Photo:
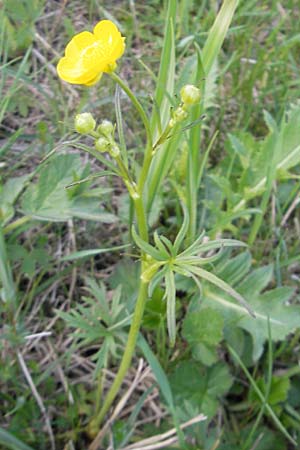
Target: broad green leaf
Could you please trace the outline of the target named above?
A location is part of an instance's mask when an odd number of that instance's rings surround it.
[[[4,225],[13,217],[14,213],[14,203],[24,188],[27,181],[30,177],[30,175],[24,175],[19,177],[11,178],[5,183],[0,193],[0,220]]]
[[[270,391],[268,397],[268,403],[272,406],[279,404],[287,400],[288,394],[290,387],[290,381],[288,377],[284,376],[277,376],[273,375],[271,382]],[[265,394],[266,388],[266,384],[264,378],[260,378],[256,381],[257,385],[263,394]],[[258,396],[252,388],[249,393],[249,397],[250,401],[258,402]]]
[[[212,418],[216,412],[218,407],[218,398],[227,393],[231,386],[232,382],[232,378],[226,365],[221,362],[209,368],[207,368],[196,362],[184,361],[179,364],[170,377],[170,382],[176,405],[179,409],[185,402],[190,403],[209,418]]]
[[[237,326],[247,331],[251,335],[253,342],[253,352],[252,356],[255,361],[262,355],[264,343],[268,340],[268,317],[270,322],[272,340],[276,342],[284,340],[287,335],[295,331],[300,325],[300,306],[291,304],[290,301],[294,294],[294,289],[290,287],[282,287],[273,289],[262,293],[261,291],[266,288],[272,277],[272,266],[268,266],[254,270],[239,284],[235,286],[235,290],[243,295],[249,305],[255,314],[255,319],[249,316],[242,306],[235,304],[227,293],[204,282],[202,303],[203,307],[211,306],[221,312],[224,318],[226,327]]]
[[[80,178],[80,174],[87,171],[82,167],[82,163],[79,155],[68,154],[54,156],[40,171],[39,178],[37,183],[31,183],[25,192],[22,197],[22,208],[25,214],[32,217],[40,220],[59,221],[66,221],[74,217],[90,220],[98,220],[108,224],[114,222],[118,219],[114,215],[103,211],[99,204],[99,198],[102,192],[103,196],[107,191],[106,189],[86,190],[84,185],[76,186],[71,189],[66,189],[66,187]]]
[[[192,353],[193,359],[200,362],[206,366],[211,366],[217,362],[219,358],[217,351],[217,348],[214,346],[210,346],[204,343],[197,343],[199,344],[194,344],[192,347]]]
[[[194,359],[200,361],[204,364],[210,366],[217,361],[217,355],[216,348],[222,339],[223,337],[223,325],[224,323],[222,315],[217,311],[211,308],[204,308],[197,311],[189,311],[184,320],[182,331],[183,337],[187,340],[191,347],[192,353]]]
[[[201,308],[201,310],[194,312],[188,313],[185,318],[183,322],[183,328],[182,330],[183,336],[191,345],[199,343],[205,343],[209,345],[214,346],[218,345],[222,339],[223,321],[222,315],[217,311],[212,308]]]

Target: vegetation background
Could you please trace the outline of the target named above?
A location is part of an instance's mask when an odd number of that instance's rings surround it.
[[[116,121],[116,103],[121,102],[123,128],[129,156],[139,159],[145,138],[139,120],[125,96],[115,93],[115,86],[105,75],[99,84],[89,89],[61,83],[54,68],[71,36],[106,18],[116,22],[126,39],[126,51],[118,69],[147,109],[152,105],[164,36],[166,1],[34,0],[1,0],[0,55],[0,262],[1,316],[0,355],[0,447],[4,449],[86,449],[91,441],[85,428],[113,379],[121,357],[136,296],[138,273],[135,247],[127,247],[131,204],[121,182],[114,177],[94,178],[85,183],[73,184],[102,170],[81,148],[72,123],[75,113],[91,110],[96,118]],[[168,345],[164,291],[158,287],[146,310],[141,341],[119,397],[119,408],[108,425],[100,448],[123,450],[165,448],[220,450],[281,450],[300,448],[300,373],[299,250],[300,234],[299,211],[300,114],[300,0],[241,0],[216,64],[205,84],[206,113],[202,121],[201,152],[205,155],[199,205],[199,231],[205,229],[209,238],[235,238],[249,244],[249,249],[225,250],[209,268],[244,296],[257,313],[256,322],[222,306],[219,292],[204,283],[201,311],[198,307],[199,293],[185,279],[177,279],[177,340],[174,349]],[[202,48],[222,2],[215,0],[179,0],[176,19],[176,73],[173,102],[177,103],[180,87],[189,81],[196,68],[195,43]],[[173,193],[184,188],[189,136],[178,142],[178,154],[149,217],[151,227],[172,240],[183,222],[180,204]],[[180,433],[178,425],[197,419]]]

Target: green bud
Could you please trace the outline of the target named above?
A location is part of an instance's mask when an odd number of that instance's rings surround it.
[[[173,117],[176,123],[180,122],[186,119],[188,115],[188,114],[180,105],[174,112],[174,113]]]
[[[99,126],[97,128],[97,133],[101,134],[108,138],[112,136],[114,132],[114,127],[112,123],[108,120],[103,120]]]
[[[95,139],[95,146],[98,151],[104,153],[102,152],[106,152],[110,150],[110,143],[107,139],[103,137],[99,137],[96,141]]]
[[[176,122],[172,117],[171,119],[170,119],[168,124],[169,128],[173,128],[175,126]]]
[[[109,151],[110,155],[114,158],[118,157],[120,153],[120,152],[119,148],[117,144],[113,143],[110,148]]]
[[[94,131],[96,124],[96,123],[91,113],[80,113],[82,114],[77,114],[75,117],[75,123],[74,121],[75,129],[76,131],[81,134],[88,134],[93,131]]]
[[[201,97],[201,93],[200,89],[193,85],[184,85],[180,91],[180,94],[182,102],[185,106],[190,106],[199,103]]]

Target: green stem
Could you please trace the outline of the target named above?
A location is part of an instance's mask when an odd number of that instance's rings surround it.
[[[148,282],[143,282],[140,278],[138,296],[134,311],[126,345],[119,369],[114,381],[107,394],[102,407],[99,412],[92,420],[89,425],[89,430],[92,436],[96,434],[105,416],[117,395],[131,363],[133,357],[140,328],[148,295]],[[116,73],[112,72],[110,76],[122,89],[126,93],[139,114],[146,130],[147,142],[145,155],[136,192],[137,196],[133,200],[135,210],[139,233],[142,239],[148,242],[148,233],[147,220],[142,197],[143,189],[147,176],[152,157],[152,138],[150,124],[143,108],[131,90]],[[132,183],[131,178],[121,158],[117,158],[117,163],[124,180],[128,183]],[[145,268],[145,262],[144,261],[145,255],[142,251],[141,258],[141,273]],[[97,436],[92,443],[90,449],[97,447]]]
[[[12,231],[25,223],[26,223],[31,220],[31,217],[28,216],[24,216],[20,218],[15,220],[16,221],[12,222],[3,228],[3,234],[6,234]]]
[[[145,307],[146,301],[148,297],[148,283],[144,283],[140,278],[140,282],[138,296],[130,328],[127,342],[119,369],[115,379],[106,397],[101,409],[94,419],[89,423],[89,429],[92,435],[97,431],[110,407],[118,393],[132,360],[136,345],[137,338],[139,333]],[[148,241],[148,231],[146,217],[142,199],[139,195],[138,198],[134,199],[134,203],[136,214],[139,232],[143,240]],[[143,259],[145,255],[142,253],[141,273],[144,269],[144,264]],[[92,444],[90,448],[93,448],[93,442]]]
[[[113,71],[110,76],[121,88],[127,95],[136,109],[139,114],[145,128],[147,141],[146,145],[146,149],[143,163],[139,178],[138,187],[138,192],[142,193],[146,180],[150,165],[153,157],[152,152],[152,135],[149,121],[147,116],[142,106],[134,94],[126,83]]]
[[[134,199],[134,203],[137,220],[138,227],[140,236],[144,241],[148,242],[149,238],[148,237],[148,230],[146,216],[143,203],[143,199],[140,195],[137,199]]]
[[[146,130],[147,140],[152,146],[152,137],[149,120],[142,106],[134,94],[129,87],[115,72],[110,72],[110,76],[121,88],[127,95],[139,114]]]
[[[135,349],[137,339],[143,315],[148,293],[148,283],[143,283],[141,280],[140,284],[138,296],[132,321],[125,350],[122,359],[118,372],[112,385],[106,397],[103,405],[99,413],[92,421],[90,425],[90,431],[97,431],[110,407],[118,393],[124,378],[130,366]],[[143,262],[142,264],[142,270],[143,268]]]

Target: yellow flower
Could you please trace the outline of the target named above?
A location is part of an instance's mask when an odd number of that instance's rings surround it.
[[[85,31],[75,35],[67,45],[65,51],[65,56],[58,61],[57,70],[59,77],[63,80],[73,84],[81,84],[89,86],[95,84],[101,77],[104,72],[108,73],[112,71],[116,68],[116,60],[123,55],[125,47],[125,40],[114,23],[108,20],[102,20],[94,28],[93,33]]]

